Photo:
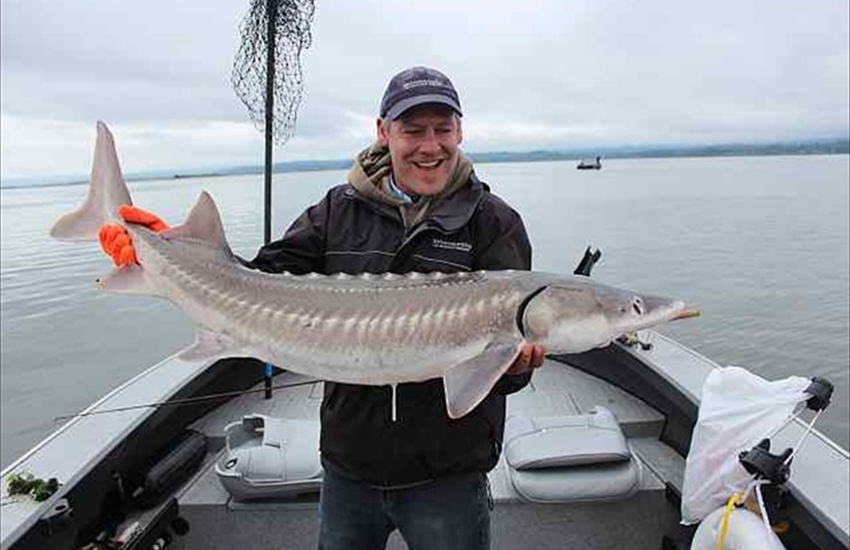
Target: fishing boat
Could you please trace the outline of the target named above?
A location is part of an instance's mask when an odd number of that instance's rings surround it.
[[[192,362],[176,355],[154,365],[75,416],[1,472],[4,496],[13,477],[26,474],[59,480],[58,490],[40,503],[29,497],[3,501],[1,550],[104,548],[295,549],[316,547],[318,496],[321,480],[318,449],[318,418],[323,381],[267,366],[251,357]],[[549,357],[524,390],[509,396],[505,444],[497,467],[488,474],[493,500],[492,525],[493,548],[690,549],[696,526],[680,526],[680,504],[686,460],[706,379],[718,364],[657,331],[641,331],[631,338],[582,354]],[[789,482],[766,496],[771,519],[787,549],[847,549],[850,542],[850,471],[847,451],[813,429],[795,457]],[[808,428],[797,418],[772,437],[774,449],[794,446]],[[405,548],[404,542],[394,533],[388,548]]]
[[[70,419],[1,472],[3,501],[0,517],[0,550],[302,549],[315,547],[318,533],[318,496],[322,481],[318,442],[322,381],[243,357],[196,361],[181,352],[153,365]],[[698,419],[704,384],[720,365],[657,331],[645,330],[590,352],[549,357],[526,388],[508,397],[505,443],[496,466],[488,475],[492,499],[492,547],[496,549],[699,549],[699,528],[680,524],[686,461]],[[766,509],[783,545],[788,549],[850,549],[850,456],[847,451],[796,417],[770,438],[775,449],[797,446],[790,478],[767,493]],[[266,94],[266,243],[270,236],[271,120],[273,94]],[[29,475],[53,488],[39,497],[5,495]],[[598,254],[585,255],[578,270],[587,276]],[[387,548],[405,549],[404,541],[394,532]],[[579,164],[578,169],[601,169],[599,156],[594,164]],[[736,550],[764,548],[750,544]],[[273,52],[274,40],[265,42]]]
[[[560,548],[698,550],[715,547],[716,538],[736,550],[849,549],[850,540],[850,454],[796,416],[746,444],[709,457],[699,474],[730,463],[752,477],[758,515],[745,506],[751,488],[725,496],[694,524],[682,525],[683,511],[694,495],[687,490],[692,454],[709,400],[704,398],[718,372],[730,371],[657,331],[643,329],[606,343],[624,331],[593,340],[592,351],[550,356],[523,390],[508,396],[504,443],[488,476],[492,508],[493,549]],[[288,355],[288,371],[250,357],[227,356],[209,327],[197,344],[151,367],[78,414],[1,472],[0,550],[302,549],[316,546],[322,473],[319,444],[319,413],[324,381],[308,375],[324,371],[299,364],[314,355]],[[111,136],[105,126],[99,123],[92,182],[84,207],[59,219],[50,233],[62,237],[81,229],[94,235],[105,219],[90,220],[90,216],[114,216],[121,204],[130,203]],[[136,243],[184,247],[206,237],[202,267],[213,262],[213,239],[229,254],[213,199],[204,193],[175,238],[163,239],[154,232]],[[821,379],[799,379],[807,385],[801,403],[818,415],[829,403],[832,387]],[[101,278],[102,288],[157,266],[140,255],[140,265]],[[512,325],[532,300],[551,287],[547,282],[505,316],[513,334],[524,325]],[[588,248],[575,271],[585,285],[600,252]],[[316,286],[323,275],[281,275],[291,287],[297,278]],[[457,419],[480,401],[452,409],[447,398],[448,415]],[[412,274],[406,284],[425,278],[430,284],[451,276]],[[650,302],[627,301],[640,317]],[[376,285],[375,276],[338,278]],[[394,533],[388,548],[405,548],[404,540]],[[391,379],[363,382],[394,385],[411,379]],[[261,347],[233,347],[243,353],[263,353]],[[720,433],[722,438],[734,439],[734,430]],[[210,280],[226,280],[219,269]]]
[[[579,170],[600,170],[602,166],[601,163],[601,157],[597,156],[594,161],[582,159],[576,167]]]

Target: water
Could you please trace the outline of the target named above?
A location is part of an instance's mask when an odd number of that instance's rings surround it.
[[[523,215],[534,246],[534,269],[570,273],[589,243],[604,251],[593,275],[615,285],[682,298],[701,307],[702,317],[666,326],[663,331],[723,365],[742,365],[772,380],[790,375],[822,375],[837,384],[833,403],[817,426],[846,448],[850,442],[850,335],[850,220],[849,205],[850,156],[811,156],[628,160],[609,160],[600,172],[576,171],[572,162],[485,164],[477,166],[478,174]],[[51,241],[46,233],[54,218],[80,204],[85,186],[0,189],[0,351],[0,462],[4,467],[59,426],[53,418],[79,411],[115,387],[191,342],[194,330],[185,315],[168,302],[145,297],[116,296],[96,291],[92,282],[111,266],[94,243],[71,244]],[[134,182],[129,185],[135,202],[174,223],[183,218],[203,188],[211,192],[219,204],[232,247],[239,255],[252,256],[262,240],[261,175],[204,179]],[[308,205],[318,200],[330,185],[343,181],[344,171],[277,175],[273,231],[276,235]]]

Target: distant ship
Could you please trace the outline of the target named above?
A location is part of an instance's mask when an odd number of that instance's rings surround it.
[[[600,161],[601,157],[597,156],[594,162],[588,161],[583,159],[577,166],[577,169],[582,170],[586,170],[593,169],[597,170],[601,169],[601,163]]]

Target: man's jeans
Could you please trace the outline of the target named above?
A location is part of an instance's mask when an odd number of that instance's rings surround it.
[[[490,537],[489,490],[486,474],[472,473],[445,478],[408,488],[385,490],[343,478],[325,471],[320,500],[320,550],[384,550],[389,535],[397,528],[411,550],[488,550]]]

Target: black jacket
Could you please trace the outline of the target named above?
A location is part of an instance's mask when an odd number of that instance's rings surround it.
[[[301,273],[424,272],[493,269],[531,269],[531,248],[520,216],[473,175],[468,183],[446,199],[419,225],[406,232],[398,208],[371,200],[347,184],[332,188],[319,203],[309,208],[291,225],[282,239],[264,246],[248,266],[265,271]],[[463,472],[492,470],[501,452],[505,414],[505,394],[519,390],[530,380],[530,376],[505,376],[478,407],[464,417],[453,421],[447,416],[442,380],[403,384],[397,387],[398,421],[391,420],[391,388],[326,382],[321,410],[321,451],[323,467],[339,475],[380,486],[398,486]]]

